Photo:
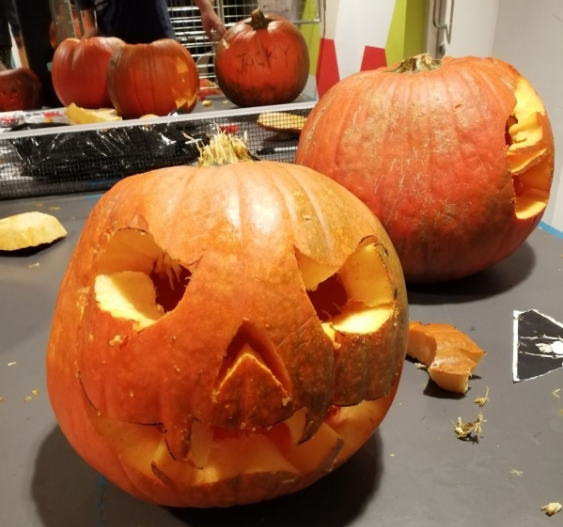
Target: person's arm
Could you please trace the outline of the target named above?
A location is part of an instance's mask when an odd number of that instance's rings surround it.
[[[7,13],[6,13],[11,30],[15,41],[18,48],[22,48],[23,44],[19,22],[15,7],[12,0],[8,0],[5,4],[6,9]]]
[[[96,23],[95,13],[93,8],[89,8],[82,11],[82,15],[83,19],[85,32],[82,38],[85,39],[100,35],[100,33]]]
[[[95,36],[99,36],[99,30],[97,26],[94,8],[92,0],[77,0],[77,6],[81,11],[82,16],[84,24],[84,28],[85,32],[82,38],[85,39]]]
[[[199,8],[203,27],[207,37],[211,40],[217,39],[222,37],[226,30],[226,29],[222,21],[215,11],[213,5],[212,0],[193,0],[194,4]],[[214,35],[215,32],[217,36]]]

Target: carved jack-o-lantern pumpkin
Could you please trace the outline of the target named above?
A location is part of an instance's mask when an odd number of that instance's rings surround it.
[[[92,466],[135,496],[163,504],[182,506],[226,506],[272,498],[307,486],[353,455],[380,423],[393,400],[406,350],[408,312],[402,271],[389,239],[376,218],[358,199],[334,182],[305,167],[269,162],[251,162],[240,144],[222,156],[238,163],[217,167],[218,142],[202,155],[202,167],[174,167],[124,179],[105,195],[91,213],[61,285],[48,352],[48,385],[50,398],[60,426],[72,445]]]

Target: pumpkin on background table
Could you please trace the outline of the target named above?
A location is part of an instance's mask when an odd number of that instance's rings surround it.
[[[126,118],[139,118],[144,115],[149,114],[164,116],[175,110],[181,109],[191,112],[197,103],[199,87],[199,76],[196,65],[190,53],[178,42],[172,39],[161,39],[149,44],[126,45],[113,54],[108,66],[107,78],[109,93],[114,106],[120,115]]]
[[[54,54],[52,65],[52,73],[53,85],[58,98],[64,106],[70,106],[73,102],[76,106],[89,109],[98,109],[112,107],[112,102],[107,89],[107,67],[113,52],[126,45],[121,39],[113,37],[95,37],[86,39],[67,38],[57,48]]]
[[[396,391],[406,351],[408,311],[404,281],[398,259],[381,224],[359,200],[335,182],[305,167],[271,162],[253,162],[241,140],[221,133],[203,152],[199,167],[173,167],[123,179],[103,196],[90,215],[61,284],[48,348],[47,367],[49,397],[62,430],[74,448],[97,470],[131,494],[149,501],[172,506],[222,507],[259,501],[296,491],[316,481],[349,458],[366,441],[385,416]]]
[[[4,65],[0,63],[0,112],[37,110],[41,108],[43,99],[41,82],[35,73],[31,70],[27,68],[6,69]]]
[[[493,58],[446,58],[441,61],[422,55],[404,61],[398,66],[355,74],[337,84],[323,96],[308,118],[300,138],[296,162],[310,167],[334,179],[361,198],[379,218],[390,236],[401,261],[407,282],[433,282],[459,278],[481,271],[510,255],[523,243],[539,222],[548,202],[553,177],[554,157],[553,135],[543,103],[528,81],[507,63]]]
[[[301,93],[307,82],[309,71],[309,56],[306,42],[299,29],[282,16],[265,15],[257,8],[249,18],[239,22],[229,29],[217,45],[215,63],[215,71],[219,85],[228,99],[238,106],[246,107],[288,103],[296,99]]]

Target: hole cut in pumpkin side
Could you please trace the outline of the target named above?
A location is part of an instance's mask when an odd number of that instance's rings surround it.
[[[505,140],[508,147],[507,155],[513,180],[514,195],[516,199],[515,214],[518,219],[526,219],[540,214],[545,208],[549,199],[553,166],[553,148],[551,135],[544,105],[530,84],[525,79],[520,78],[515,89],[516,105],[506,124]]]
[[[349,256],[342,267],[334,270],[332,275],[315,284],[316,278],[326,275],[330,267],[320,264],[296,250],[297,260],[308,295],[326,334],[335,342],[336,332],[358,334],[375,333],[392,315],[395,303],[395,296],[384,260],[378,249],[378,245],[374,237],[369,237],[362,241],[355,252]],[[307,284],[315,286],[314,290],[308,289]]]
[[[135,229],[125,229],[108,236],[107,242],[96,265],[95,293],[99,308],[104,311],[111,313],[114,317],[130,320],[134,323],[135,330],[139,331],[151,325],[176,307],[182,298],[191,277],[191,272],[172,258],[156,244],[151,234]]]

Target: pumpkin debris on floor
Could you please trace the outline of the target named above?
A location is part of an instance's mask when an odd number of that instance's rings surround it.
[[[552,516],[560,511],[561,511],[562,507],[563,507],[561,503],[557,502],[552,502],[541,507],[541,510],[545,512],[546,515],[551,516]]]
[[[478,397],[474,399],[474,403],[478,404],[480,407],[484,407],[485,405],[489,400],[489,389],[487,386],[485,396],[483,397]]]
[[[440,387],[448,391],[459,393],[465,393],[468,388],[468,380],[481,360],[486,354],[474,341],[450,324],[423,324],[417,321],[411,321],[409,325],[409,333],[407,355],[426,365],[430,378]]]
[[[523,471],[516,469],[511,469],[511,474],[520,477],[522,477],[523,473]]]
[[[38,262],[35,263],[27,265],[28,269],[32,269],[36,268],[40,266],[40,263]]]
[[[560,399],[560,397],[559,393],[561,390],[562,389],[557,389],[551,392],[553,396],[554,396],[559,399]]]
[[[37,389],[35,389],[31,391],[31,394],[34,396],[38,396],[39,394],[39,390]]]
[[[14,366],[18,363],[14,362],[9,362],[7,365],[9,367]]]
[[[32,399],[32,397],[31,396],[27,396],[25,397],[24,398],[24,402],[26,402],[26,403],[31,401]]]
[[[202,106],[207,107],[211,107],[212,105],[212,101],[210,100],[205,100],[202,102]]]
[[[35,211],[11,216],[0,220],[0,250],[5,251],[14,251],[51,243],[66,236],[67,232],[61,224],[58,219],[51,215]]]
[[[466,423],[462,422],[461,417],[458,417],[458,421],[457,424],[451,421],[455,431],[458,439],[463,440],[470,439],[478,443],[482,433],[481,424],[487,421],[483,419],[482,413],[479,413],[476,419],[472,421]]]

